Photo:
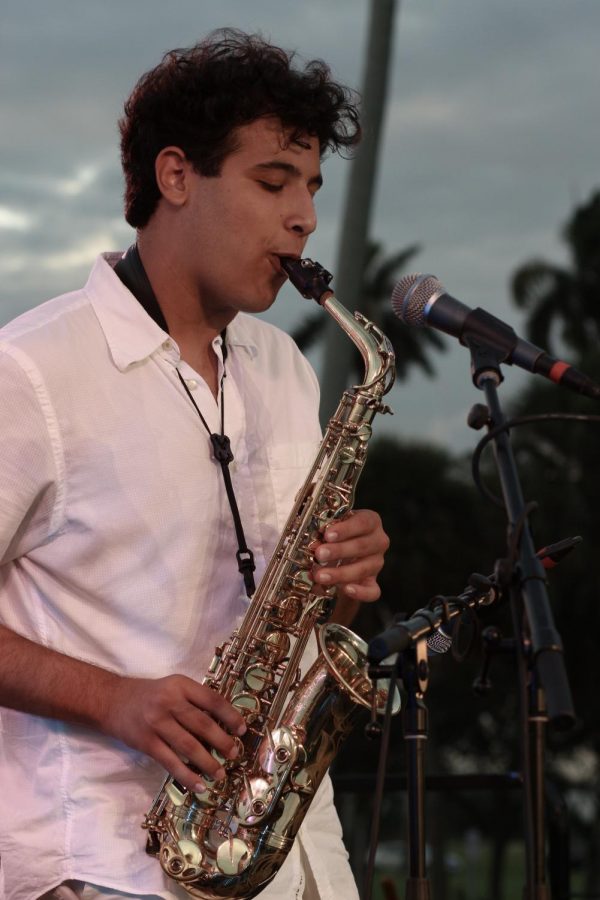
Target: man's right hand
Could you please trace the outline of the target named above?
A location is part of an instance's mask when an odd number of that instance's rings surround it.
[[[220,762],[211,755],[213,748],[224,758],[235,758],[236,738],[246,731],[243,716],[215,691],[183,675],[176,675],[155,679],[125,677],[34,643],[0,624],[0,705],[32,714],[78,724],[113,737],[153,758],[188,789],[197,789],[202,778],[183,759],[211,779],[222,777]]]
[[[246,730],[244,718],[231,704],[210,688],[182,675],[173,675],[158,679],[142,679],[120,678],[113,688],[110,706],[102,730],[133,748],[142,751],[159,763],[181,784],[191,790],[203,790],[202,775],[218,780],[226,775],[221,764],[211,753],[214,748],[225,759],[234,759],[239,751],[233,736],[241,736]],[[184,760],[199,770],[199,775]]]

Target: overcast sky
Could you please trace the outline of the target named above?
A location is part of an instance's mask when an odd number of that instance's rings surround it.
[[[412,268],[437,274],[450,292],[472,306],[481,305],[519,327],[521,321],[509,301],[509,276],[516,266],[533,257],[567,260],[558,232],[573,208],[600,186],[600,0],[406,0],[398,4],[389,99],[378,174],[371,234],[391,251],[417,241],[424,247]],[[369,11],[368,0],[218,0],[94,0],[3,0],[0,9],[0,324],[51,296],[81,286],[97,252],[127,246],[134,235],[122,220],[117,125],[123,102],[140,74],[157,63],[167,49],[191,44],[212,28],[229,25],[260,32],[283,46],[296,48],[305,57],[324,57],[340,79],[360,89]],[[467,410],[481,397],[470,384],[466,351],[457,346],[437,359],[439,378],[432,382],[416,375],[395,389],[392,402],[397,414],[390,427],[399,434],[432,438],[449,447],[465,448],[477,442],[464,423]],[[319,227],[306,252],[334,272],[348,162],[332,159],[324,164],[325,186],[318,199]],[[295,291],[286,287],[269,317],[287,329],[308,311]],[[505,397],[517,391],[527,377],[508,368]]]

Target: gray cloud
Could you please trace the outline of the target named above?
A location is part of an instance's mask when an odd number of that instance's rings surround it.
[[[509,303],[508,278],[513,268],[532,255],[565,259],[557,232],[576,202],[584,201],[600,182],[597,37],[600,24],[598,0],[531,0],[527,2],[403,0],[398,11],[388,109],[371,231],[391,250],[418,240],[424,248],[415,265],[438,274],[451,291],[473,305],[480,304],[520,324]],[[37,0],[5,0],[0,11],[0,122],[0,322],[53,294],[80,285],[97,251],[129,243],[131,233],[120,217],[122,186],[118,160],[117,120],[124,100],[137,77],[173,46],[188,45],[212,28],[227,25],[261,31],[282,45],[298,47],[303,56],[327,58],[337,76],[355,86],[360,85],[369,4],[359,0],[326,4],[312,0],[287,5],[273,0],[202,2],[198,0],[105,0],[101,3],[53,0],[42,18]],[[394,392],[403,415],[387,426],[406,433],[434,435],[462,445],[473,441],[462,423],[463,408],[472,401],[464,352],[456,347],[437,362],[444,379],[433,384],[416,375]],[[350,169],[345,161],[331,160],[325,164],[326,184],[319,201],[320,226],[309,251],[329,267],[335,267],[344,186]],[[306,307],[289,288],[269,316],[285,328],[306,314]],[[510,391],[522,383],[509,372]]]

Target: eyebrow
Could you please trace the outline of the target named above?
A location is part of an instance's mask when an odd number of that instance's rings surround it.
[[[254,169],[271,171],[270,170],[282,171],[295,177],[303,178],[302,173],[294,164],[281,161],[274,160],[272,161],[257,164]],[[323,178],[321,174],[318,174],[309,179],[308,184],[315,185],[319,188],[323,185]]]

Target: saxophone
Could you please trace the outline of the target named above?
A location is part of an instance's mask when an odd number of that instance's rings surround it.
[[[332,275],[310,259],[281,261],[294,286],[306,297],[317,300],[349,336],[361,352],[365,366],[364,382],[346,392],[328,425],[313,466],[298,495],[282,535],[241,625],[222,646],[218,646],[203,683],[217,691],[244,715],[248,730],[238,742],[239,756],[230,762],[212,751],[227,772],[221,782],[203,778],[207,789],[201,793],[190,792],[168,775],[142,825],[148,830],[148,852],[158,857],[163,870],[193,897],[207,899],[252,897],[266,887],[280,869],[318,787],[340,745],[365,709],[382,710],[388,700],[385,682],[372,683],[367,674],[366,644],[346,627],[327,622],[335,601],[335,587],[325,588],[311,581],[315,546],[327,525],[351,510],[357,481],[363,466],[376,412],[391,412],[381,401],[394,381],[394,355],[389,339],[360,313],[350,314],[327,287]],[[300,681],[300,658],[315,628],[320,652],[315,662]],[[396,694],[392,701],[396,712],[400,705]]]

